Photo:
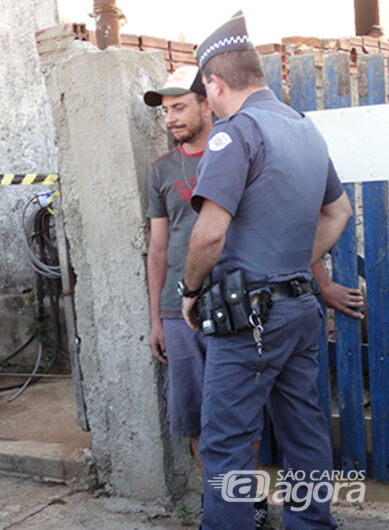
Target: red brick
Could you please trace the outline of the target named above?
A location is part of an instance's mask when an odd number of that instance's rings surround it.
[[[131,49],[141,51],[139,47],[139,46],[134,45],[125,43],[124,41],[124,43],[120,41],[120,47],[124,49]]]
[[[160,51],[163,53],[163,56],[166,61],[170,61],[170,55],[168,50],[165,50],[154,47],[142,47],[141,51],[145,52]]]
[[[95,46],[97,46],[96,32],[93,30],[88,30],[88,40]]]
[[[168,41],[165,39],[141,35],[140,37],[141,47],[142,49],[147,48],[160,49],[167,50],[168,48]]]
[[[196,60],[193,54],[194,53],[185,53],[170,51],[170,55],[172,62],[183,62],[186,64],[197,64]]]
[[[321,48],[321,40],[315,37],[306,37],[296,36],[294,37],[287,37],[282,39],[282,44],[292,44],[298,46],[305,45],[311,47],[317,48]]]
[[[265,55],[275,53],[281,53],[282,49],[282,45],[277,43],[272,43],[268,44],[260,45],[256,46],[256,48],[257,52],[261,55]]]
[[[338,40],[337,48],[342,51],[350,51],[351,49],[351,42],[350,38],[344,37],[340,38]]]
[[[138,36],[137,35],[127,34],[120,34],[120,41],[122,45],[126,45],[128,47],[132,47],[139,48],[140,46],[140,40]]]
[[[194,45],[191,43],[184,42],[178,41],[169,41],[169,49],[172,51],[188,53],[192,53],[193,54],[194,49]]]
[[[380,51],[378,47],[364,46],[364,48],[363,48],[366,53],[375,54],[380,53]]]
[[[38,43],[42,41],[74,34],[73,29],[73,24],[63,24],[55,26],[48,28],[46,28],[35,33],[35,38]]]
[[[313,54],[314,52],[313,48],[306,45],[299,45],[295,50],[295,55],[302,55]]]
[[[325,49],[326,50],[337,50],[338,48],[338,40],[336,39],[321,39],[321,48]]]
[[[322,65],[324,52],[321,50],[315,50],[314,52],[315,64],[316,66],[320,66]]]
[[[381,52],[388,53],[389,53],[389,42],[387,41],[379,41],[379,47],[381,51]]]
[[[350,43],[351,47],[362,47],[363,45],[362,37],[358,36],[356,37],[350,37]]]
[[[376,38],[368,36],[363,36],[362,38],[363,46],[374,47],[378,48],[379,44],[379,40]]]

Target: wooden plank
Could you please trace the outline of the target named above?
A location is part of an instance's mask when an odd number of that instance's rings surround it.
[[[389,394],[388,390],[389,372],[389,241],[389,207],[388,203],[389,191],[389,184],[381,182],[371,183],[363,184],[365,251],[365,269],[367,289],[367,304],[368,326],[370,395],[371,403],[373,454],[373,475],[376,480],[389,482]]]
[[[340,454],[341,468],[345,470],[357,469],[366,470],[366,463],[364,419],[362,406],[363,394],[361,363],[361,345],[360,330],[354,335],[350,335],[360,323],[341,313],[336,312],[336,328],[337,374],[340,408],[341,449]],[[351,85],[349,65],[349,53],[339,52],[334,54],[328,54],[323,57],[323,75],[324,109],[336,109],[351,106]],[[357,267],[353,270],[356,259],[356,245],[355,222],[350,222],[348,228],[333,251],[334,281],[348,285],[358,285]],[[353,194],[353,187],[348,190]]]
[[[345,107],[349,107],[351,104],[351,85],[349,67],[349,53],[345,52],[340,52],[336,53],[323,55],[323,78],[324,100],[324,105],[325,109],[331,109]]]
[[[381,104],[385,103],[385,79],[384,56],[381,54],[377,54],[373,55],[358,56],[357,61],[357,70],[359,99],[359,105],[364,106],[364,105]]]
[[[317,106],[316,97],[316,71],[314,55],[305,55],[301,56],[296,56],[291,58],[288,65],[289,69],[289,74],[291,105],[296,111],[303,112],[316,110]]]
[[[273,53],[275,54],[264,55],[260,57],[261,62],[267,81],[269,88],[274,91],[275,94],[279,100],[282,100],[282,92],[281,88],[282,84],[282,78],[281,55],[278,53]]]
[[[288,64],[291,101],[291,106],[296,110],[300,112],[311,111],[317,109],[316,92],[316,71],[314,55],[292,57]],[[328,352],[328,339],[326,311],[322,303],[322,308],[324,316],[319,341],[319,372],[317,380],[320,406],[325,414],[330,434],[332,439],[331,391]]]
[[[365,242],[365,274],[367,290],[368,339],[369,345],[369,373],[372,425],[373,463],[373,477],[379,481],[389,481],[389,397],[387,389],[387,383],[389,375],[389,360],[388,293],[389,272],[388,249],[388,182],[370,182],[363,184],[364,224]],[[360,56],[357,61],[358,75],[359,105],[374,105],[385,103],[385,68],[383,55]]]
[[[360,321],[346,315],[342,312],[336,310],[335,314],[336,330],[336,359],[339,400],[339,407],[341,434],[341,465],[343,470],[348,471],[355,469],[360,470],[366,470],[366,452],[365,429],[363,398],[363,376],[362,372],[361,335]],[[334,281],[354,288],[358,288],[357,243],[355,214],[350,220],[346,229],[336,246],[332,249],[333,267],[333,277]],[[345,187],[355,213],[355,185],[346,183]]]

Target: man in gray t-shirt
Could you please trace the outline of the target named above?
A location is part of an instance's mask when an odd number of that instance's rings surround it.
[[[168,79],[164,87],[160,90],[146,92],[144,99],[146,104],[153,107],[162,105],[167,126],[178,142],[177,146],[153,163],[148,179],[148,204],[147,215],[151,221],[151,236],[147,262],[150,304],[151,326],[149,344],[154,356],[167,365],[165,388],[169,425],[171,436],[189,436],[195,454],[201,464],[198,448],[205,353],[205,339],[202,333],[195,332],[186,326],[181,313],[181,301],[176,288],[177,282],[183,275],[189,238],[196,216],[190,204],[190,198],[196,183],[196,169],[212,126],[212,117],[202,84],[196,77],[198,70],[196,66],[185,66],[177,69]]]

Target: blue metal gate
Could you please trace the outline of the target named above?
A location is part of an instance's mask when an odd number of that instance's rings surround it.
[[[389,482],[389,259],[388,182],[367,182],[362,184],[364,248],[364,267],[360,266],[363,261],[357,251],[356,214],[349,222],[347,228],[332,253],[333,280],[351,287],[358,287],[358,274],[363,274],[366,281],[368,346],[362,344],[360,321],[335,311],[336,333],[336,343],[329,345],[327,335],[327,322],[324,323],[320,340],[320,373],[318,381],[321,405],[327,417],[329,428],[332,434],[331,394],[330,371],[336,372],[336,389],[339,399],[340,448],[334,450],[335,467],[342,470],[367,470],[369,475],[382,482]],[[349,53],[340,52],[323,56],[322,83],[324,109],[330,109],[351,106],[352,99],[358,100],[360,105],[385,104],[385,77],[384,54],[367,55],[358,59],[357,69],[358,93],[352,95]],[[317,69],[313,55],[292,57],[289,63],[290,105],[298,111],[317,110]],[[281,59],[278,54],[261,57],[269,84],[279,99],[282,99],[282,78]],[[273,464],[279,456],[267,417],[260,452],[260,463]],[[355,212],[355,184],[346,184],[345,187]],[[367,416],[364,404],[364,384],[370,389],[370,411]],[[367,450],[367,438],[372,439],[372,450]]]

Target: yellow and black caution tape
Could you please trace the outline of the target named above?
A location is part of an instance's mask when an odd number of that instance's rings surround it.
[[[20,185],[43,184],[52,184],[59,179],[59,174],[54,174],[42,175],[33,173],[31,174],[0,174],[0,185]]]
[[[54,197],[55,196],[61,197],[60,196],[60,192],[58,191],[54,191],[56,192],[53,192],[48,200],[48,204],[47,208],[49,212],[53,215],[59,215],[59,211],[55,210],[48,205],[52,205]]]

